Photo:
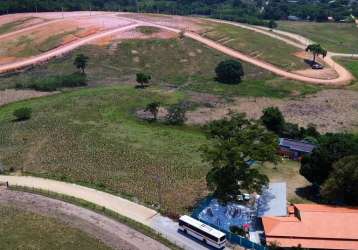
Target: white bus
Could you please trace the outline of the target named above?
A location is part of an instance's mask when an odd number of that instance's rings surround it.
[[[179,222],[179,230],[183,231],[183,232],[196,238],[203,242],[216,248],[221,249],[225,247],[226,241],[226,234],[207,225],[189,216],[185,215],[180,217]]]

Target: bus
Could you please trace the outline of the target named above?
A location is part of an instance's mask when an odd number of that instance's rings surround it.
[[[189,216],[185,215],[180,217],[179,222],[179,230],[189,235],[194,237],[199,240],[205,243],[218,249],[221,249],[225,247],[226,241],[226,234],[207,225]]]

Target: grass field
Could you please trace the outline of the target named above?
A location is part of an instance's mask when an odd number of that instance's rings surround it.
[[[296,48],[276,39],[242,28],[226,24],[220,24],[208,22],[208,31],[203,34],[204,36],[219,42],[222,44],[244,53],[263,60],[278,66],[291,70],[303,69],[308,67],[306,63],[301,59],[293,55],[300,50]]]
[[[268,176],[271,182],[286,182],[287,186],[287,201],[295,203],[305,203],[310,202],[298,194],[300,189],[302,189],[310,185],[310,184],[304,177],[299,174],[300,163],[298,162],[285,159],[276,166],[272,165],[274,164],[268,163],[260,167],[260,171]]]
[[[319,91],[320,87],[292,81],[277,77],[266,71],[249,64],[243,63],[245,74],[243,82],[238,85],[229,85],[221,84],[215,81],[215,67],[219,62],[229,58],[190,39],[179,40],[175,39],[168,40],[140,40],[124,41],[117,45],[113,44],[107,47],[93,46],[86,46],[72,53],[67,57],[53,60],[48,64],[40,66],[20,74],[11,74],[0,78],[0,89],[13,87],[18,83],[25,85],[30,84],[34,79],[61,74],[69,74],[75,71],[73,63],[76,54],[82,53],[90,57],[89,64],[86,70],[90,85],[117,84],[135,84],[135,74],[142,71],[152,74],[152,84],[164,87],[178,87],[182,90],[215,94],[225,96],[269,96],[281,98],[289,96],[293,93],[296,95],[312,93]]]
[[[327,49],[334,52],[347,53],[358,53],[358,27],[353,23],[348,24],[342,23],[326,23],[304,22],[278,21],[278,29],[295,33],[302,35],[320,44]]]
[[[348,89],[354,90],[358,91],[358,61],[357,59],[345,58],[337,58],[337,61],[346,67],[353,75],[356,79],[355,80],[352,84],[353,85],[348,86]]]
[[[27,17],[11,22],[5,23],[1,25],[0,26],[0,34],[4,34],[15,31],[20,27],[25,24],[25,23],[34,19],[38,19],[35,17]]]
[[[109,250],[109,248],[99,241],[89,237],[88,235],[76,229],[74,229],[54,219],[45,217],[28,212],[23,211],[13,207],[9,207],[0,205],[0,219],[1,223],[0,230],[0,249],[7,249],[26,250],[30,249],[43,250],[53,249],[70,250],[76,249],[81,250]]]
[[[159,185],[162,194],[163,202],[163,208],[171,211],[182,212],[195,203],[196,199],[203,196],[206,191],[205,177],[208,167],[201,161],[201,157],[198,151],[200,146],[207,141],[204,135],[196,129],[185,127],[173,127],[165,125],[143,122],[137,119],[134,114],[137,109],[145,107],[150,101],[159,101],[164,105],[175,103],[184,97],[177,93],[168,93],[155,89],[138,90],[131,86],[92,88],[64,94],[9,105],[0,109],[0,159],[5,165],[15,167],[23,166],[24,171],[62,180],[82,182],[100,188],[104,188],[141,201],[150,204],[157,204],[159,199]],[[22,123],[13,122],[12,111],[21,106],[33,107],[33,117],[29,121]]]

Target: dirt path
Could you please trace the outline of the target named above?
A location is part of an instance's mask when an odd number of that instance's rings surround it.
[[[52,191],[53,192],[70,196],[81,199],[106,208],[126,217],[148,226],[152,228],[175,244],[187,250],[208,250],[207,246],[193,240],[182,234],[178,233],[178,224],[170,219],[162,216],[156,212],[156,211],[117,196],[97,190],[74,184],[36,177],[26,176],[8,176],[0,175],[0,182],[9,182],[10,185],[15,185]]]
[[[334,61],[330,53],[328,55],[324,60],[331,67],[337,72],[338,77],[334,79],[319,79],[301,75],[286,71],[269,63],[252,57],[232,49],[209,39],[203,37],[196,33],[190,32],[184,32],[185,36],[197,41],[230,56],[241,60],[265,69],[277,75],[287,78],[304,82],[317,84],[341,86],[348,84],[354,79],[350,72],[342,66]],[[47,61],[52,58],[65,54],[79,47],[99,39],[107,37],[117,33],[130,30],[140,26],[151,26],[177,33],[181,32],[181,30],[162,25],[161,25],[146,21],[141,21],[131,18],[117,16],[117,13],[107,13],[108,16],[114,16],[119,19],[131,21],[133,23],[123,27],[115,28],[102,32],[91,35],[45,53],[25,60],[0,66],[0,73],[12,71],[32,65]],[[258,28],[253,27],[236,23],[218,20],[213,20],[216,22],[228,23],[236,26],[245,27],[250,29],[283,41],[297,47],[302,48],[305,46],[291,40]]]
[[[169,248],[154,240],[134,230],[127,226],[109,218],[86,209],[67,203],[42,196],[28,193],[18,192],[7,190],[2,190],[0,193],[0,203],[5,205],[14,206],[20,209],[41,215],[51,217],[57,219],[94,237],[100,240],[110,247],[117,250],[139,250],[143,249],[154,250],[169,250]]]
[[[317,84],[338,86],[347,85],[354,79],[351,73],[342,66],[334,61],[328,53],[327,57],[323,60],[337,72],[338,77],[333,79],[319,79],[301,75],[291,72],[285,70],[264,61],[252,57],[232,49],[212,40],[203,37],[196,33],[190,32],[186,32],[183,34],[187,37],[197,41],[232,57],[236,58],[249,63],[265,69],[277,75],[287,78],[304,82]],[[181,30],[145,21],[138,21],[138,25],[151,26],[155,27],[178,33],[182,31]],[[277,35],[268,33],[270,36],[283,41],[289,44],[293,45],[297,47],[303,48],[303,45],[300,45],[288,39],[283,38]],[[267,34],[268,32],[258,29],[259,28],[249,27],[254,31],[268,35]],[[134,19],[130,18],[119,17],[119,18],[129,20],[135,21]],[[229,23],[231,24],[231,22],[221,21],[216,20],[216,22]],[[241,24],[237,24],[237,26],[242,26]]]

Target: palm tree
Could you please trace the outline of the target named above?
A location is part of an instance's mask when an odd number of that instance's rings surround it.
[[[307,46],[306,51],[307,53],[308,51],[311,52],[313,55],[313,63],[317,62],[316,61],[316,57],[320,55],[322,55],[324,58],[327,54],[327,50],[323,49],[320,44],[311,44]]]
[[[145,111],[147,112],[148,110],[153,116],[153,120],[156,121],[157,119],[158,114],[159,110],[160,104],[159,102],[151,102],[153,103],[149,103],[146,107]]]
[[[88,57],[83,54],[78,54],[80,55],[77,55],[75,59],[74,64],[75,65],[77,69],[81,69],[81,71],[84,75],[85,71],[85,69],[87,65],[87,63],[89,59]]]

